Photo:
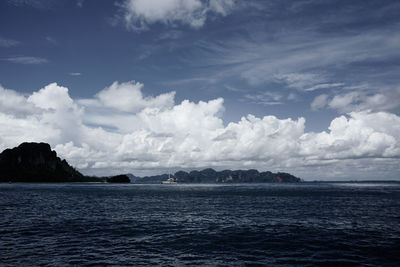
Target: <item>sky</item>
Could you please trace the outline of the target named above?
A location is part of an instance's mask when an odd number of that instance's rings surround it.
[[[5,0],[0,2],[0,151],[27,141],[49,143],[58,155],[87,175],[107,175],[125,173],[147,175],[212,167],[216,169],[252,169],[289,172],[306,180],[400,180],[400,2],[385,0],[329,0],[115,0],[111,1],[85,0]]]

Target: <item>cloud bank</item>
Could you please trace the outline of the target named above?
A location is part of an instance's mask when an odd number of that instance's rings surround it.
[[[151,24],[160,23],[167,25],[173,25],[178,23],[183,25],[187,25],[193,28],[198,28],[203,26],[209,15],[220,15],[224,16],[230,13],[230,12],[234,6],[234,0],[211,0],[207,1],[195,0],[127,0],[122,4],[122,8],[126,25],[129,30],[140,31],[147,30]]]
[[[115,82],[89,99],[71,99],[67,88],[53,83],[27,96],[19,94],[15,91],[0,87],[0,148],[13,147],[24,141],[47,141],[59,154],[85,173],[104,174],[131,172],[138,174],[148,171],[154,173],[171,169],[214,167],[218,169],[227,168],[257,168],[261,170],[289,171],[306,179],[316,179],[350,177],[355,174],[359,178],[376,178],[386,172],[397,175],[400,155],[400,117],[392,113],[382,112],[355,111],[333,119],[328,129],[321,132],[305,132],[305,118],[281,119],[274,116],[267,116],[260,118],[250,115],[243,117],[240,121],[224,124],[221,117],[224,110],[223,99],[219,98],[205,102],[201,101],[197,103],[185,100],[180,103],[174,103],[174,92],[148,97],[142,93],[143,84],[134,82],[121,83]]]

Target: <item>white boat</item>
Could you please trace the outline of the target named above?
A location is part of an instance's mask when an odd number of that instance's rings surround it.
[[[160,182],[163,184],[177,184],[177,179],[173,177],[170,177],[170,174],[169,177],[167,180]]]

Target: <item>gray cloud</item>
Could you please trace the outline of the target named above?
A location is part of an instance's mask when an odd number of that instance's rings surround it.
[[[316,33],[308,32],[302,33],[307,39],[302,36],[288,34],[275,36],[275,40],[270,42],[264,40],[265,36],[261,36],[257,40],[252,42],[239,38],[231,40],[225,44],[209,42],[198,42],[196,46],[200,54],[199,61],[194,61],[196,65],[223,67],[222,71],[215,75],[215,78],[224,79],[228,77],[241,77],[252,85],[257,85],[278,80],[282,80],[290,87],[313,91],[318,89],[320,85],[338,87],[346,81],[336,82],[329,71],[335,65],[334,73],[348,68],[352,64],[359,64],[373,60],[385,61],[400,57],[400,53],[397,46],[400,41],[400,34],[396,32],[383,32],[375,31],[352,36],[328,37]]]
[[[336,110],[340,113],[347,113],[353,111],[363,111],[367,110],[374,111],[384,111],[393,110],[400,107],[400,87],[392,89],[380,90],[376,90],[375,92],[369,93],[365,91],[358,91],[354,90],[348,91],[331,96],[327,94],[322,94],[314,98],[313,102],[311,104],[311,109],[316,110],[324,108],[328,108]]]
[[[20,42],[15,40],[3,38],[0,37],[0,47],[11,47],[16,46],[20,44]]]
[[[52,44],[57,45],[58,43],[54,38],[50,36],[46,36],[45,39],[47,41]]]
[[[70,72],[69,75],[72,76],[80,76],[83,74],[79,72]]]
[[[85,0],[77,0],[77,6],[80,8],[82,8]]]
[[[49,62],[47,59],[38,57],[24,56],[14,56],[10,57],[7,57],[2,59],[13,63],[19,64],[32,65],[41,64]]]
[[[235,4],[235,0],[211,0],[206,2],[199,0],[178,0],[174,1],[166,0],[126,0],[120,5],[123,12],[123,19],[125,22],[128,29],[135,31],[141,31],[148,30],[150,25],[159,22],[168,25],[173,25],[177,23],[196,28],[202,27],[210,14],[211,13],[223,16],[227,15],[233,8]]]
[[[38,9],[50,9],[56,6],[61,2],[63,1],[57,0],[7,0],[8,3],[18,7],[30,7]]]
[[[283,95],[279,93],[270,91],[266,91],[266,92],[251,94],[245,94],[244,97],[254,104],[259,104],[267,106],[274,105],[278,105],[283,104],[281,101],[283,97]]]
[[[313,110],[318,110],[323,108],[326,107],[326,106],[328,102],[328,97],[330,97],[326,94],[321,94],[314,98],[314,99],[311,104],[312,111]]]

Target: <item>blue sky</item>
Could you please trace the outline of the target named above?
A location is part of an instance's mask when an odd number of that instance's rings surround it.
[[[168,169],[213,167],[218,168],[252,168],[290,171],[305,178],[373,178],[383,171],[392,179],[398,178],[399,149],[400,75],[400,3],[396,1],[320,1],[146,0],[93,1],[9,0],[0,2],[0,110],[3,114],[1,143],[4,148],[26,140],[48,142],[64,156],[86,173],[120,172],[155,173]],[[114,148],[103,148],[93,140],[93,136],[103,142],[109,142]],[[23,133],[33,129],[46,129],[30,135]],[[108,152],[117,155],[111,160],[104,157]],[[83,160],[91,155],[94,161]],[[330,170],[331,177],[326,177],[326,170]]]

